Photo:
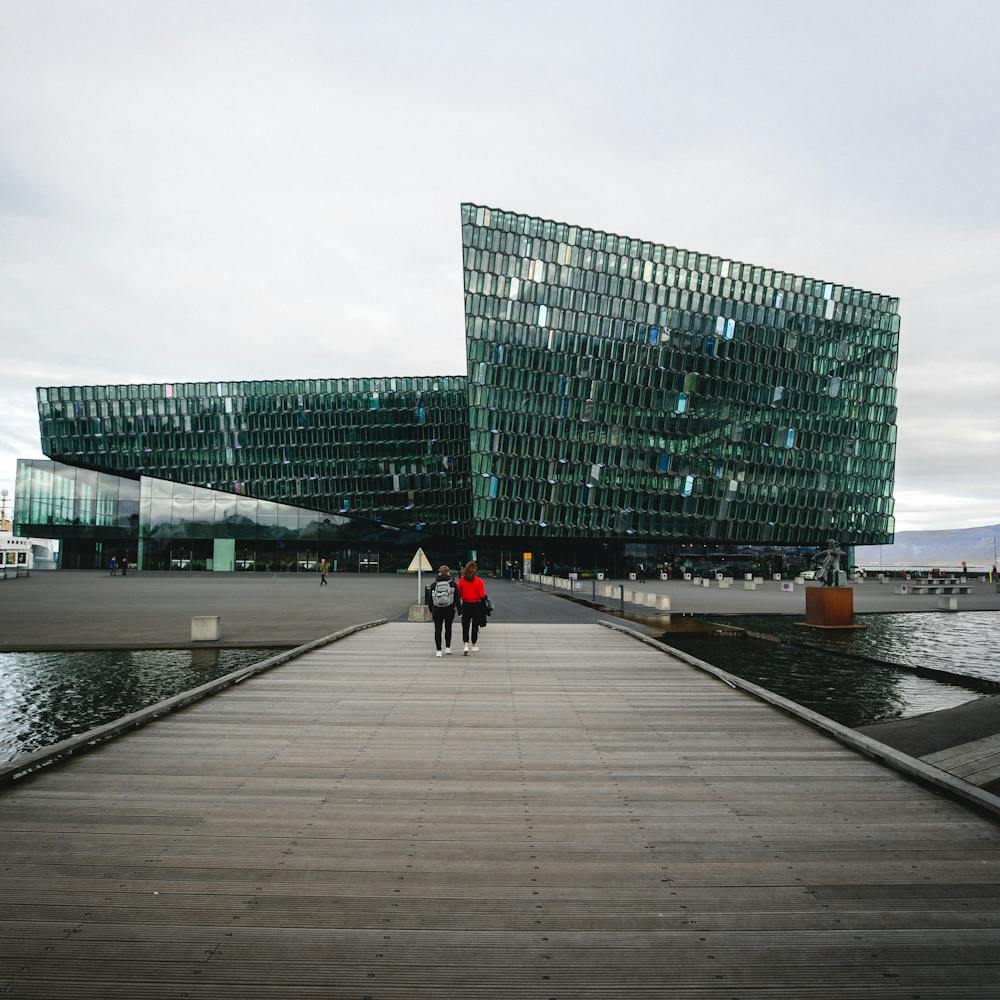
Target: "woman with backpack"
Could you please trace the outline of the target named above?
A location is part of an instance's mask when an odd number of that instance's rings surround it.
[[[450,568],[446,565],[441,565],[435,580],[426,590],[426,603],[432,613],[436,648],[436,657],[442,657],[442,626],[444,631],[445,645],[445,653],[451,656],[452,629],[458,601],[455,581],[450,577]]]
[[[477,642],[480,625],[484,618],[485,612],[486,593],[483,581],[477,574],[478,564],[474,561],[470,561],[465,566],[461,577],[456,584],[457,592],[460,602],[460,611],[462,619],[463,655],[467,656],[472,652],[478,652]]]

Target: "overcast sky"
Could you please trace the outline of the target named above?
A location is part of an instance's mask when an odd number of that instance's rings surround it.
[[[902,300],[896,530],[968,526],[1000,521],[1000,351],[996,323],[1000,283],[1000,124],[998,120],[1000,4],[989,2],[736,2],[639,4],[516,2],[421,3],[79,2],[0,1],[0,342],[4,356],[0,408],[0,485],[12,490],[16,458],[39,456],[35,385],[464,373],[459,203],[467,200],[708,252],[896,295]]]

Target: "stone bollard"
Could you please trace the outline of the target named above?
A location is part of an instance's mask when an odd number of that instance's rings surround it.
[[[751,591],[756,590],[757,584],[752,580],[744,580],[743,585],[744,590],[748,590]]]
[[[727,589],[731,588],[732,583],[732,579],[723,578],[718,581],[718,589]]]
[[[753,582],[758,585],[763,585],[764,581],[763,576],[753,576]]]
[[[711,580],[707,579],[702,579],[701,584],[702,588],[709,588],[711,585]]]
[[[671,611],[671,601],[669,595],[656,595],[656,609],[663,611]]]
[[[958,597],[954,595],[943,595],[938,597],[938,609],[945,611],[958,611]]]
[[[432,615],[429,609],[423,604],[414,604],[409,607],[408,621],[418,623],[427,622],[432,620]]]
[[[629,589],[623,589],[621,593],[621,598],[624,602],[629,603],[633,603],[633,591]]]
[[[196,616],[191,618],[191,642],[216,641],[220,638],[220,616]]]
[[[801,576],[796,576],[794,579],[795,584],[801,586],[805,584],[805,578]]]

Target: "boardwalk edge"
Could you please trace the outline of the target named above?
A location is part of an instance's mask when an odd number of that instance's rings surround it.
[[[358,632],[385,624],[389,620],[383,618],[347,627],[230,673],[130,714],[29,754],[15,758],[0,768],[0,788],[37,772],[42,768],[75,754],[86,751],[132,729],[140,727],[154,720],[305,654]]]
[[[851,748],[910,777],[970,803],[1000,819],[1000,798],[912,756],[862,734],[797,703],[678,649],[618,623],[600,620],[597,624],[612,630],[621,632],[714,676],[731,687],[744,691],[794,716],[827,733]]]

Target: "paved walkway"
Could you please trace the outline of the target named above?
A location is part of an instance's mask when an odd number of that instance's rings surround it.
[[[782,592],[778,582],[769,579],[752,591],[744,590],[740,579],[727,589],[696,587],[690,582],[675,580],[665,581],[651,578],[643,585],[633,581],[609,581],[629,589],[670,595],[672,614],[783,614],[804,616],[804,587],[821,585],[813,582],[794,586],[793,592]],[[855,587],[854,605],[856,613],[938,611],[938,597],[933,595],[895,594],[899,581],[882,584],[869,580]],[[994,583],[974,583],[971,594],[957,597],[959,611],[1000,610],[1000,596]],[[583,580],[577,594],[589,600],[592,592],[592,580]],[[639,606],[625,605],[630,610],[640,612]],[[610,599],[600,599],[607,603],[618,604]],[[545,591],[554,589],[546,585]]]
[[[64,572],[35,573],[5,589],[0,606],[0,649],[180,647],[190,643],[190,617],[213,614],[221,615],[221,642],[212,645],[287,646],[305,643],[358,622],[379,618],[406,619],[408,606],[416,600],[418,585],[416,576],[340,574],[329,576],[330,586],[320,588],[317,574],[267,576],[250,574],[135,573],[121,579],[101,572]],[[593,623],[605,615],[503,580],[488,580],[488,586],[497,605],[497,619],[508,622]]]
[[[990,999],[1000,993],[1000,831],[996,824],[864,758],[776,709],[621,634],[597,626],[491,625],[474,657],[435,659],[422,627],[391,623],[317,651],[17,785],[0,797],[0,991],[19,998],[365,998],[621,998],[707,1000]]]

